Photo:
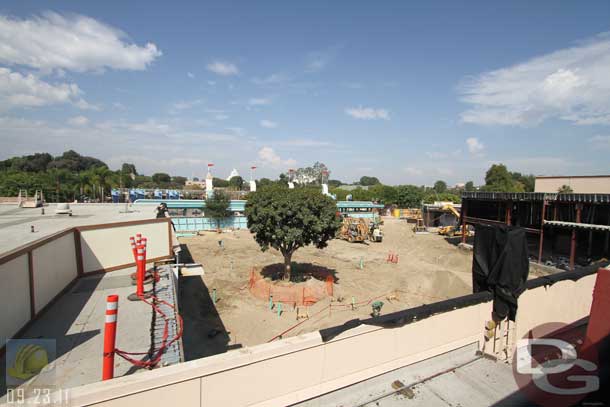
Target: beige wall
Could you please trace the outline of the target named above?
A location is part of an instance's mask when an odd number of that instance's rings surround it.
[[[37,248],[32,251],[34,278],[35,308],[37,314],[45,306],[72,281],[77,277],[77,262],[74,241],[74,231],[56,239],[51,241]]]
[[[129,225],[114,227],[110,223],[103,228],[90,230],[82,229],[81,234],[81,243],[84,273],[112,268],[128,264],[134,261],[129,241],[129,237],[140,233],[147,238],[147,259],[170,256],[169,244],[170,240],[168,222]]]
[[[173,405],[206,407],[225,406],[283,406],[298,402],[427,358],[433,357],[471,343],[482,342],[483,328],[491,313],[491,301],[440,314],[397,328],[387,329],[371,326],[361,326],[343,333],[329,342],[323,343],[319,334],[315,332],[164,368],[72,389],[72,405],[130,406],[135,405],[162,406],[169,399]],[[574,322],[588,314],[595,280],[593,275],[574,281],[562,281],[548,287],[541,287],[526,291],[520,299],[516,325],[517,338],[535,326],[547,322]]]
[[[592,302],[592,296],[596,275],[594,274],[582,278],[575,282],[570,280],[560,281],[547,288],[541,287],[531,290],[527,290],[520,296],[516,332],[517,338],[524,338],[529,330],[549,322],[569,324],[589,315]]]
[[[30,305],[29,284],[28,255],[25,253],[14,259],[0,265],[0,346],[4,345],[7,339],[11,338],[26,323],[30,320]]]
[[[139,232],[148,238],[148,259],[171,256],[170,245],[170,233],[167,221],[152,220],[79,227],[65,230],[26,245],[4,255],[0,259],[0,348],[4,346],[6,340],[16,335],[32,318],[30,291],[30,267],[28,257],[31,252],[34,299],[34,312],[38,313],[69,285],[72,281],[78,277],[79,259],[75,242],[75,233],[82,228],[81,235],[81,247],[83,266],[83,272],[98,271],[102,269],[118,269],[134,261],[129,244],[129,237]]]
[[[544,177],[537,177],[535,183],[535,192],[543,192],[556,193],[561,186],[566,185],[571,187],[574,193],[599,193],[610,194],[610,176],[602,176],[598,177],[552,177],[548,178]]]

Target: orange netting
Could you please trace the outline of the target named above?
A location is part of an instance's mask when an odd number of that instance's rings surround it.
[[[268,300],[272,296],[275,303],[279,302],[288,304],[301,305],[311,305],[324,298],[333,295],[333,288],[334,280],[331,275],[326,276],[325,281],[321,281],[313,278],[297,285],[289,283],[288,285],[281,281],[274,282],[265,278],[253,267],[250,272],[249,284],[248,285],[250,292],[256,297],[264,300]]]

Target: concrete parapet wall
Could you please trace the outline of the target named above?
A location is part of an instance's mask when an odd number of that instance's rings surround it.
[[[148,252],[146,257],[150,260],[172,257],[173,234],[169,219],[149,219],[134,221],[75,227],[64,230],[25,245],[0,256],[0,310],[0,351],[3,351],[6,341],[11,338],[19,336],[22,331],[81,275],[92,272],[103,272],[134,266],[133,256],[129,244],[129,236],[141,233],[148,238]]]
[[[489,298],[474,295],[461,298],[462,306],[409,322],[399,321],[394,328],[366,325],[360,325],[352,329],[347,329],[324,342],[319,331],[151,371],[72,389],[72,405],[130,406],[135,405],[161,406],[169,403],[182,406],[283,406],[293,404],[425,359],[430,358],[472,343],[481,343],[485,322],[490,319],[492,304]],[[549,322],[574,322],[588,315],[596,274],[581,276],[576,280],[563,280],[530,288],[521,297],[516,324],[519,336],[538,324]]]

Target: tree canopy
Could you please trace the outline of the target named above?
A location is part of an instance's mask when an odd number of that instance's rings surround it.
[[[446,192],[447,190],[447,184],[445,181],[439,180],[437,181],[436,181],[433,187],[434,191],[440,194]]]
[[[329,240],[334,238],[341,224],[336,214],[336,202],[316,189],[308,188],[289,189],[277,186],[271,186],[259,190],[249,195],[245,212],[248,222],[248,227],[253,234],[255,239],[264,252],[271,247],[281,252],[284,258],[285,269],[284,278],[289,280],[291,276],[291,261],[293,253],[299,248],[311,245],[321,249],[327,246]]]
[[[366,176],[362,176],[359,181],[359,184],[365,186],[370,186],[378,184],[382,184],[381,183],[377,177]]]
[[[241,190],[243,186],[244,182],[244,179],[240,176],[234,176],[229,179],[229,186],[236,190]]]
[[[204,210],[205,216],[216,220],[218,228],[219,226],[220,228],[219,221],[227,216],[227,211],[229,207],[230,201],[229,197],[224,192],[219,190],[215,190],[206,200],[206,204]]]

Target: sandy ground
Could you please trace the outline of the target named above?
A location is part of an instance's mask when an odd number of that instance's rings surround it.
[[[185,322],[185,353],[189,360],[244,346],[250,346],[266,342],[298,323],[302,324],[286,333],[284,338],[340,324],[354,318],[367,318],[371,312],[371,304],[364,304],[352,310],[350,305],[353,296],[356,302],[366,302],[373,299],[384,301],[382,314],[470,293],[472,254],[457,247],[441,236],[434,234],[414,235],[411,223],[387,217],[383,227],[384,239],[383,243],[351,243],[338,239],[331,241],[328,247],[322,250],[311,247],[299,249],[292,258],[298,271],[312,267],[325,268],[335,275],[334,299],[325,299],[306,309],[299,307],[299,313],[307,312],[310,318],[297,320],[297,310],[285,305],[280,317],[274,309],[270,311],[268,301],[255,298],[247,288],[250,269],[254,266],[258,268],[283,262],[282,255],[272,249],[263,253],[248,230],[221,233],[207,233],[200,236],[180,239],[181,244],[185,244],[194,261],[204,264],[205,276],[184,276],[181,281],[181,301]],[[399,264],[386,263],[390,250],[399,255]],[[211,299],[214,288],[218,299],[215,308]],[[360,258],[365,267],[360,270]],[[220,247],[219,240],[223,241],[224,248]],[[329,312],[328,307],[332,302],[333,306]]]

